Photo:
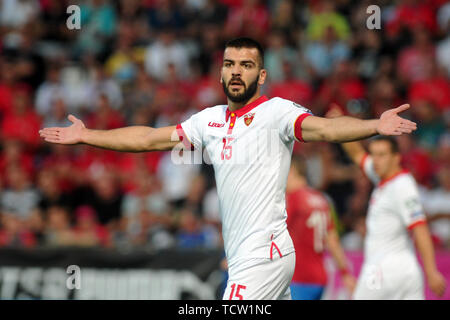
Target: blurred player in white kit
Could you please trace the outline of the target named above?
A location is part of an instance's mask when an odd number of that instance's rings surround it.
[[[424,299],[424,281],[421,269],[415,253],[413,239],[421,256],[427,281],[430,288],[436,296],[442,296],[446,286],[445,279],[438,270],[435,263],[434,249],[426,221],[426,217],[422,207],[416,182],[412,174],[402,168],[400,164],[401,158],[396,140],[392,137],[379,136],[372,139],[369,145],[369,152],[367,154],[360,142],[345,143],[341,145],[354,163],[358,164],[365,174],[376,187],[371,196],[366,221],[367,232],[365,240],[364,261],[354,293],[354,299],[373,300],[409,299],[420,300]],[[335,108],[334,115],[340,114]]]
[[[84,144],[124,152],[145,152],[157,150],[170,150],[182,142],[187,149],[206,150],[213,164],[218,192],[226,257],[229,265],[229,278],[223,299],[292,299],[289,287],[295,267],[295,251],[286,223],[285,192],[294,141],[316,141],[345,142],[367,138],[377,134],[398,135],[416,130],[416,124],[398,116],[399,112],[406,110],[410,105],[404,105],[387,111],[377,120],[362,120],[350,117],[329,119],[313,116],[310,111],[288,100],[277,98],[269,99],[259,92],[267,77],[267,72],[264,68],[263,49],[256,41],[248,38],[238,38],[228,42],[225,48],[220,80],[228,101],[228,105],[220,105],[204,109],[178,125],[159,128],[143,126],[132,126],[110,130],[94,130],[86,128],[81,120],[69,114],[69,119],[74,124],[65,128],[47,128],[40,130],[41,137],[47,142],[63,144]],[[238,161],[241,155],[248,155],[243,161]],[[265,139],[267,133],[272,138],[275,132],[275,139]]]

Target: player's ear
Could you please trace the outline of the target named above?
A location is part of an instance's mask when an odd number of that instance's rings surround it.
[[[267,72],[266,69],[261,69],[259,72],[259,78],[258,83],[259,85],[263,85],[265,82],[267,76]]]

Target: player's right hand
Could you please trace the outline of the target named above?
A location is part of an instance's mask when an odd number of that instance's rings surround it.
[[[430,288],[434,294],[440,297],[444,294],[446,287],[446,281],[442,274],[438,271],[435,271],[427,276],[428,284]]]
[[[53,127],[41,129],[39,132],[40,135],[45,141],[53,143],[64,144],[76,144],[82,142],[82,134],[86,127],[83,122],[72,115],[69,115],[67,119],[73,123],[70,127]]]

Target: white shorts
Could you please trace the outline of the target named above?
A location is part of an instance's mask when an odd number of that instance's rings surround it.
[[[375,263],[364,263],[356,286],[353,298],[356,300],[424,300],[424,282],[422,272],[415,256],[399,254],[397,255],[384,258],[382,261]]]
[[[223,300],[291,300],[290,285],[293,275],[295,267],[295,251],[281,257],[274,255],[272,260],[267,258],[253,259],[237,264],[229,269],[229,276],[226,289],[223,296]]]

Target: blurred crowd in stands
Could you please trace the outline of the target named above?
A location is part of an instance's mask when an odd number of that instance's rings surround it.
[[[208,165],[174,165],[168,152],[132,154],[114,152],[80,145],[68,146],[44,143],[37,132],[41,127],[68,126],[67,114],[81,118],[90,129],[110,129],[131,125],[165,126],[179,123],[202,108],[227,103],[219,79],[224,43],[232,37],[249,36],[259,40],[265,47],[265,66],[269,76],[262,92],[270,97],[278,96],[292,100],[312,110],[315,115],[323,116],[334,102],[350,115],[362,118],[378,117],[386,110],[409,101],[411,108],[404,116],[418,122],[418,129],[414,134],[399,137],[404,166],[413,173],[419,183],[436,248],[450,248],[450,3],[444,0],[311,0],[307,1],[277,0],[2,0],[0,8],[0,247],[73,246],[98,246],[123,249],[139,247],[148,249],[205,247],[218,249],[222,246],[219,208],[212,167]],[[338,145],[323,143],[305,143],[295,145],[295,151],[306,155],[309,184],[328,194],[334,203],[344,247],[349,250],[361,250],[363,241],[365,215],[372,186],[359,170],[346,157]],[[374,3],[381,7],[381,29],[369,30],[366,24],[368,6]],[[67,7],[74,4],[81,7],[81,29],[70,30],[66,24],[68,18]]]

